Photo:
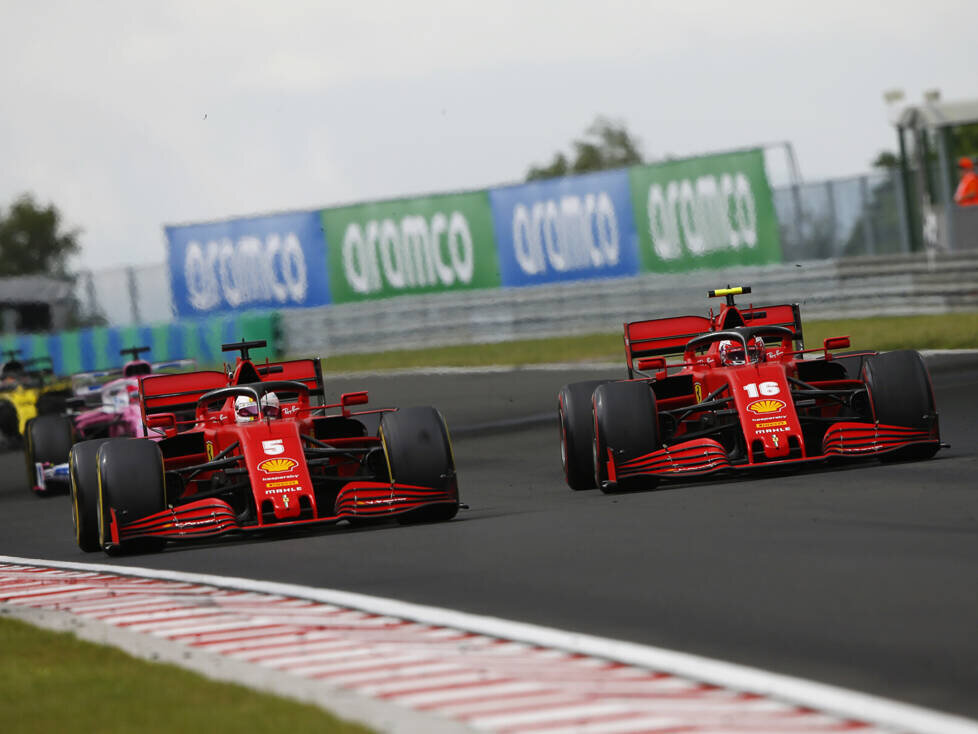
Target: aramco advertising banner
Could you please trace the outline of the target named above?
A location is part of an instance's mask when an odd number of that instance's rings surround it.
[[[329,284],[326,274],[326,251],[319,210],[254,217],[212,223],[166,227],[171,285],[175,309],[178,316],[185,317],[235,310],[324,305],[331,303]]]
[[[635,222],[639,235],[639,253],[642,270],[648,272],[681,272],[696,269],[782,262],[778,227],[770,186],[765,173],[763,151],[756,150],[716,155],[629,168]]]
[[[487,193],[480,192],[396,200],[324,210],[321,215],[327,241],[331,292],[334,304],[404,295],[496,287],[500,285],[499,270]]]
[[[638,238],[633,217],[628,174],[624,169],[529,183],[490,190],[489,197],[495,229],[503,286],[524,286],[573,280],[636,275],[639,269]]]

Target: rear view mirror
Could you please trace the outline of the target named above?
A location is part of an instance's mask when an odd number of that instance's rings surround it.
[[[340,405],[344,416],[349,414],[347,408],[350,406],[366,404],[368,401],[368,391],[357,391],[359,392],[343,393],[340,398]]]
[[[850,338],[846,335],[841,337],[830,337],[825,339],[823,343],[825,350],[845,349],[850,347]]]
[[[663,357],[651,357],[649,358],[642,358],[637,361],[637,369],[644,372],[649,371],[655,371],[666,368],[666,359]]]
[[[167,435],[171,432],[176,433],[176,416],[172,413],[159,413],[146,416],[146,425],[148,429]]]

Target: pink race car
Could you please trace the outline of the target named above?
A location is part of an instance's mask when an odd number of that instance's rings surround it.
[[[71,447],[76,441],[98,438],[131,437],[146,437],[139,402],[139,381],[141,377],[158,372],[185,368],[194,364],[193,359],[151,363],[139,358],[140,354],[151,349],[147,346],[119,350],[121,354],[132,358],[120,369],[79,373],[72,376],[73,397],[68,400],[69,415],[43,415],[29,421],[25,428],[25,453],[29,484],[34,492],[41,494],[66,491],[70,479],[67,462]]]

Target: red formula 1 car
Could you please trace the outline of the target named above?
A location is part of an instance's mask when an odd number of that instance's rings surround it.
[[[255,365],[248,351],[266,346],[264,340],[223,345],[224,351],[241,351],[233,369],[141,376],[139,394],[146,431],[160,438],[103,438],[74,444],[69,462],[73,517],[78,545],[85,551],[159,550],[166,540],[178,540],[347,520],[353,522],[393,517],[404,523],[449,520],[457,514],[459,501],[454,460],[447,428],[439,412],[430,407],[352,411],[351,406],[367,403],[367,392],[345,393],[336,405],[325,405],[324,383],[318,358]]]
[[[576,491],[598,487],[605,491],[654,487],[661,480],[846,457],[878,456],[882,461],[930,458],[942,447],[932,388],[926,367],[917,351],[831,353],[850,346],[849,337],[827,338],[819,349],[804,349],[798,304],[737,308],[733,296],[752,292],[748,286],[709,291],[709,297],[726,297],[726,304],[708,317],[682,316],[624,324],[628,380],[575,382],[561,388],[558,401],[561,432],[561,453],[567,484]],[[681,355],[680,362],[666,362]]]

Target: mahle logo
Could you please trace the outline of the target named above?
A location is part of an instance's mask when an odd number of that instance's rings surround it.
[[[299,239],[293,232],[283,237],[277,234],[268,235],[264,240],[253,236],[243,236],[236,241],[226,238],[203,243],[192,241],[187,245],[184,260],[184,275],[190,303],[194,309],[204,311],[216,307],[223,301],[233,307],[244,306],[255,302],[304,303],[308,289],[307,272],[305,260]]]
[[[694,180],[687,178],[669,181],[665,185],[655,182],[649,187],[647,204],[650,234],[654,250],[663,260],[674,260],[683,256],[683,243],[690,254],[697,256],[726,249],[751,248],[757,246],[757,208],[748,177],[742,171],[734,174],[725,173],[719,176],[711,174],[700,176]]]
[[[398,220],[388,218],[368,220],[363,226],[357,222],[350,222],[345,229],[342,248],[343,271],[348,284],[356,293],[367,294],[379,292],[386,287],[401,290],[439,285],[447,287],[470,284],[475,268],[473,239],[467,219],[461,212],[453,211],[449,215],[438,211],[430,219],[417,215],[406,216]]]

